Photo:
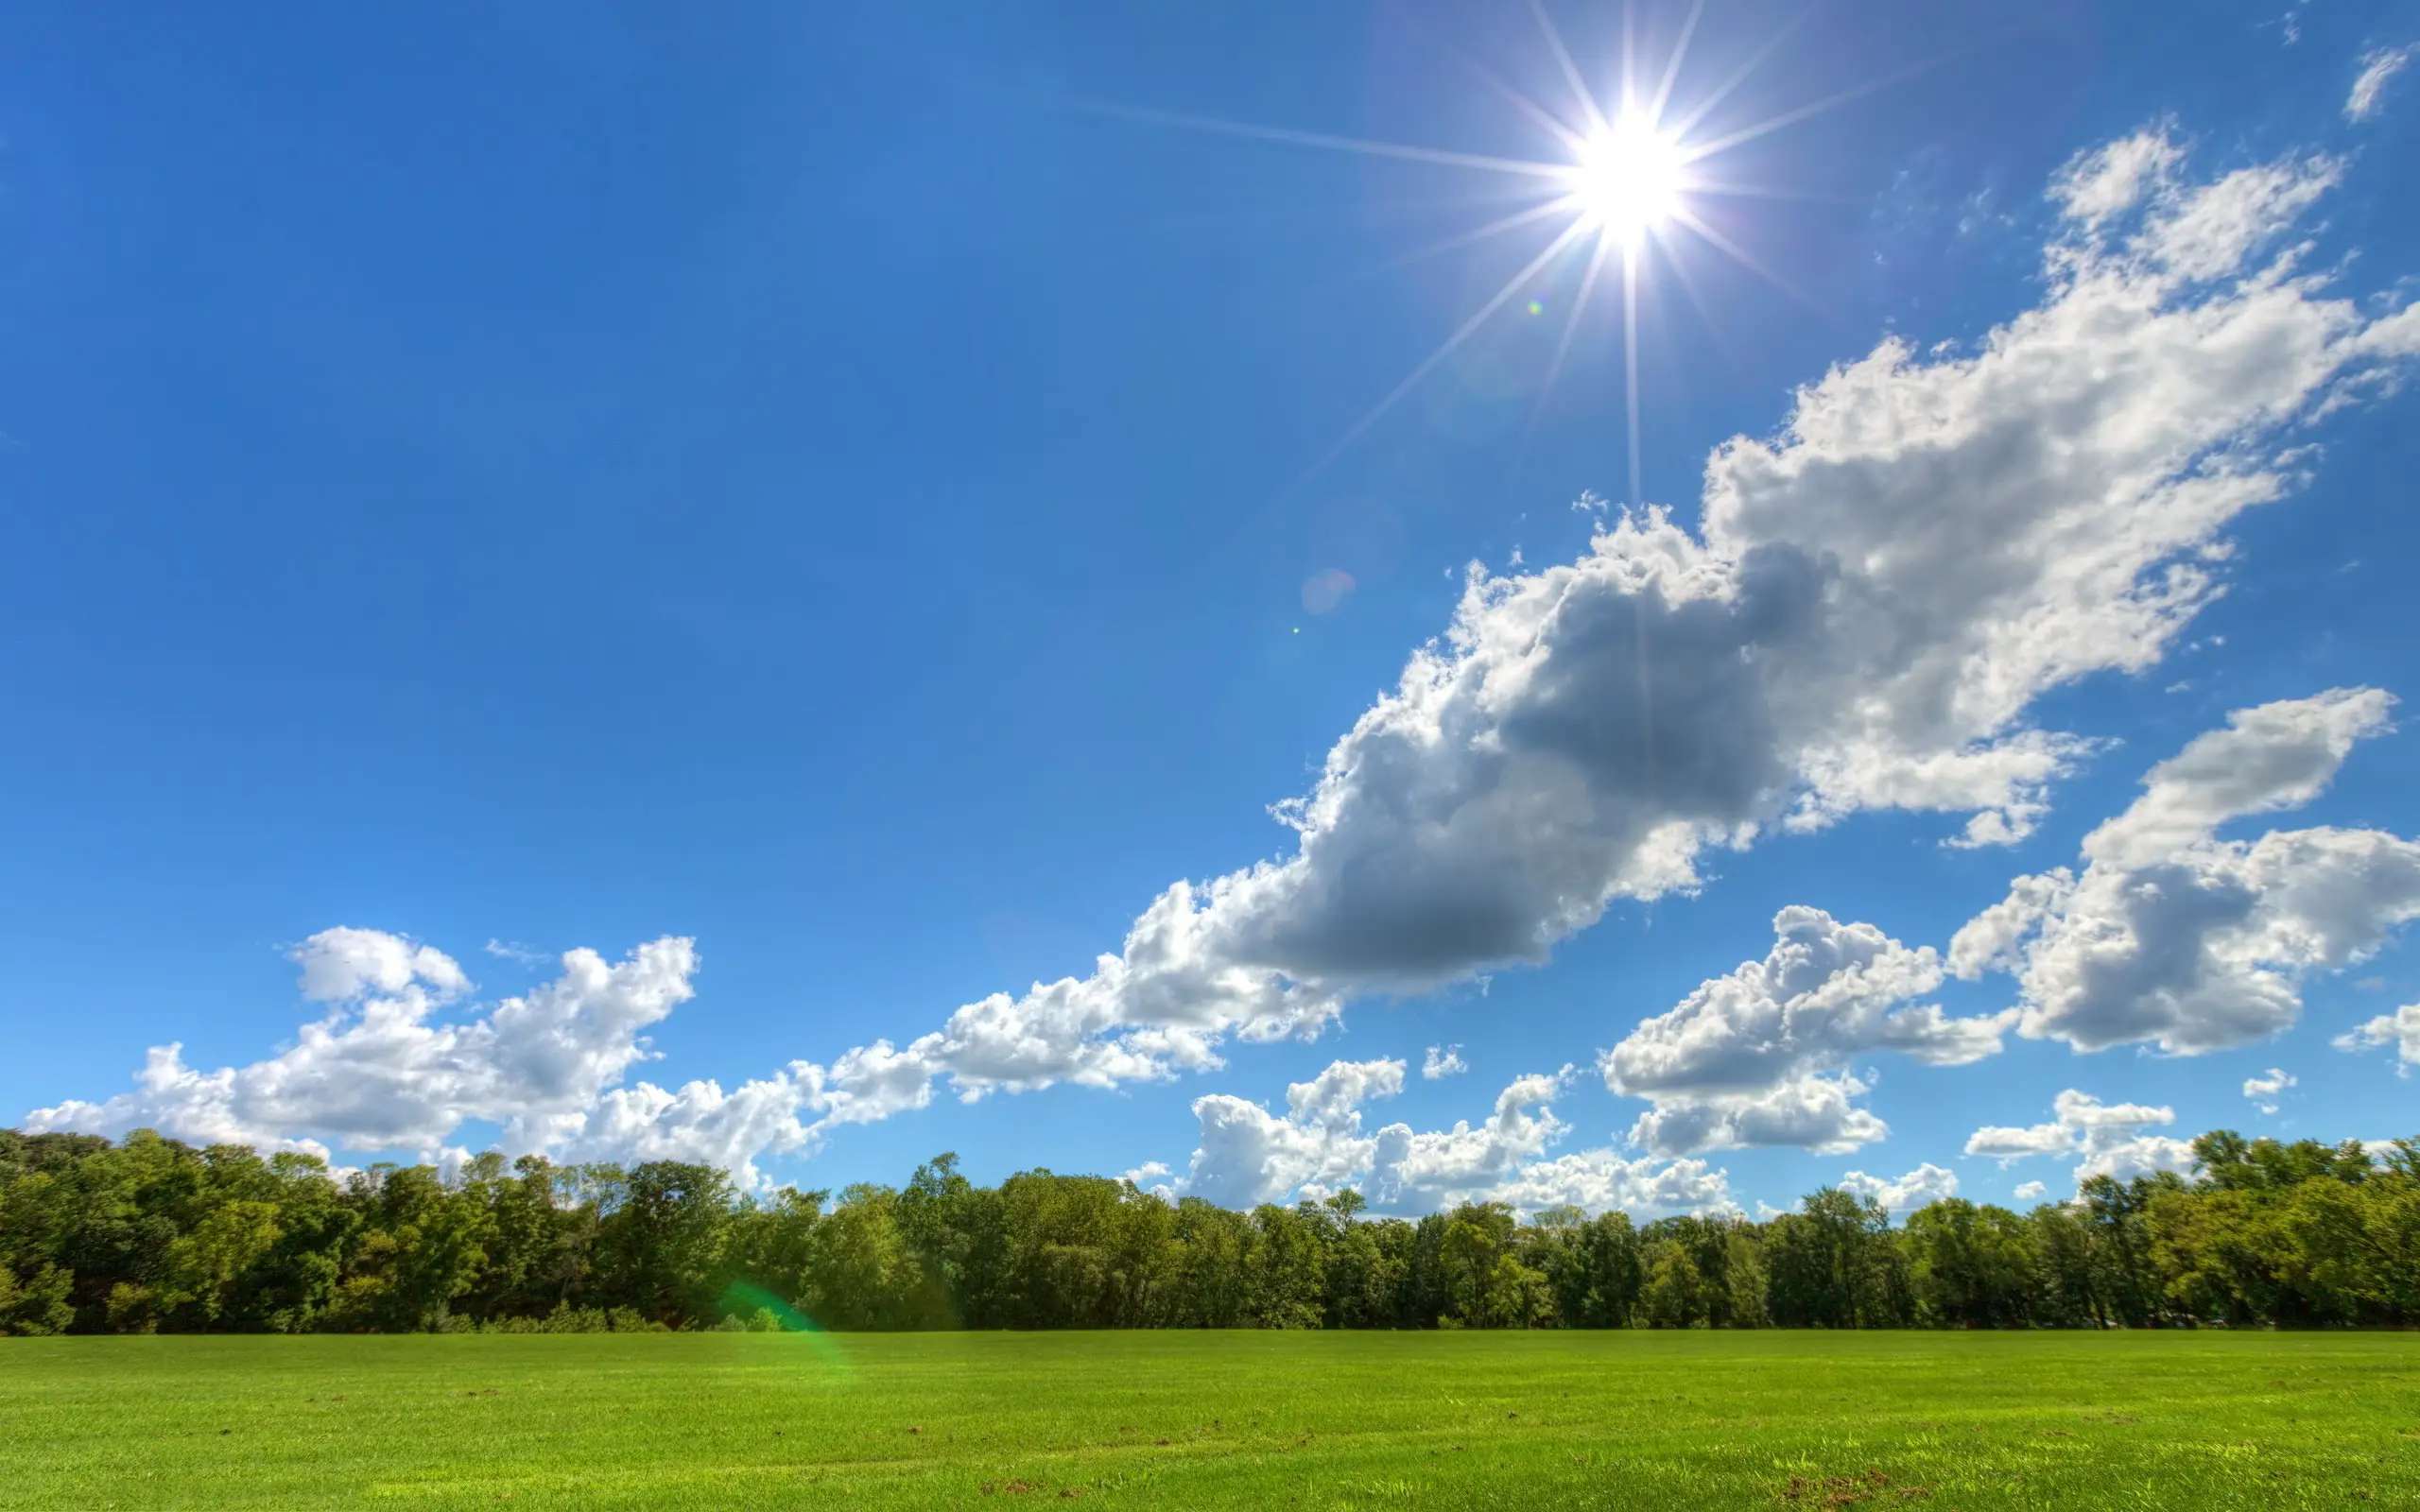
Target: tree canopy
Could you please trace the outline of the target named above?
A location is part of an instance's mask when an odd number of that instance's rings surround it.
[[[1762,1223],[1734,1213],[1656,1219],[1476,1203],[1413,1219],[1370,1216],[1358,1193],[1238,1211],[1187,1196],[1171,1204],[1125,1181],[1033,1170],[977,1187],[942,1154],[900,1186],[740,1194],[717,1168],[664,1160],[626,1167],[481,1155],[449,1177],[429,1166],[379,1165],[337,1177],[312,1157],[189,1145],[141,1130],[123,1140],[0,1130],[0,1332],[565,1331],[696,1329],[2094,1327],[2409,1325],[2420,1321],[2420,1141],[2402,1141],[2377,1161],[2359,1144],[2282,1143],[2219,1130],[2197,1140],[2194,1175],[2086,1179],[2076,1198],[2023,1212],[1948,1198],[1894,1222],[1876,1203],[1830,1187]]]

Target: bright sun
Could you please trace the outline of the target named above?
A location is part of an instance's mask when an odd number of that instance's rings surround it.
[[[1606,98],[1589,86],[1586,71],[1566,47],[1540,0],[1528,6],[1571,97],[1562,105],[1529,97],[1508,81],[1496,84],[1553,146],[1547,157],[1512,157],[1111,106],[1085,107],[1144,122],[1314,148],[1492,173],[1512,180],[1524,191],[1482,202],[1514,204],[1506,214],[1412,252],[1415,258],[1516,232],[1536,249],[1288,488],[1288,493],[1359,438],[1508,306],[1539,318],[1560,294],[1561,329],[1531,405],[1532,426],[1576,345],[1599,282],[1615,283],[1619,300],[1629,484],[1625,501],[1640,501],[1639,302],[1665,268],[1697,293],[1685,266],[1702,242],[1789,292],[1794,292],[1725,229],[1739,216],[1706,213],[1725,197],[1790,197],[1787,188],[1734,180],[1721,166],[1724,153],[1882,87],[1893,75],[1741,126],[1703,129],[1772,50],[1778,34],[1718,87],[1698,94],[1683,87],[1685,67],[1704,1],[1693,0],[1660,67],[1633,53],[1626,4],[1617,93]]]
[[[1569,173],[1574,201],[1588,220],[1620,241],[1630,242],[1670,218],[1681,203],[1685,182],[1684,155],[1678,143],[1636,115],[1626,114],[1612,125],[1583,140],[1577,148],[1577,162]]]

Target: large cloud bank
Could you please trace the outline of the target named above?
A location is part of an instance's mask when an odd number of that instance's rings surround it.
[[[965,1005],[930,1033],[787,1068],[727,1093],[715,1082],[619,1085],[642,1055],[636,1030],[688,994],[688,945],[660,940],[617,967],[574,952],[562,982],[464,1026],[429,1022],[460,975],[389,958],[297,1051],[245,1068],[196,1074],[164,1049],[125,1096],[42,1110],[42,1126],[162,1128],[253,1140],[441,1141],[464,1119],[496,1118],[534,1146],[747,1161],[757,1152],[810,1150],[825,1129],[925,1106],[942,1085],[965,1098],[1066,1082],[1106,1087],[1216,1067],[1225,1042],[1316,1033],[1357,993],[1429,988],[1507,962],[1533,962],[1615,903],[1694,887],[1703,851],[1881,807],[1961,816],[1960,844],[2022,837],[2083,741],[2027,721],[2038,695],[2084,676],[2152,665],[2215,593],[2228,523],[2296,485],[2300,422],[2380,387],[2420,344],[2420,309],[2370,315],[2312,268],[2296,226],[2340,176],[2330,159],[2284,160],[2198,181],[2170,136],[2154,129],[2079,157],[2053,181],[2042,301],[1962,352],[1919,352],[1893,338],[1798,392],[1778,433],[1727,441],[1708,458],[1697,528],[1657,510],[1612,523],[1577,561],[1509,576],[1473,570],[1451,625],[1331,749],[1312,790],[1278,809],[1297,836],[1291,855],[1164,891],[1092,973]],[[1607,1072],[1656,1102],[1639,1136],[1661,1150],[1755,1142],[1799,1119],[1827,1149],[1861,1142],[1844,1056],[1876,1047],[1945,1060],[1983,1053],[1995,1024],[1800,1003],[1753,1057],[1690,1045],[1687,1022]],[[1545,1099],[1531,1094],[1478,1129],[1380,1140],[1404,1192],[1495,1191],[1522,1171]],[[475,1039],[510,1036],[508,1011],[562,1015],[568,1060],[497,1080]],[[2052,1029],[2079,1042],[2135,1029],[2072,1006],[2038,940],[2028,969],[2025,1031]],[[1563,1156],[1570,1188],[1612,1191],[1630,1170]],[[1888,941],[1856,940],[1873,971],[1933,971]],[[1791,988],[1790,964],[1768,962],[1762,985],[1740,980],[1737,1004]],[[1812,951],[1830,922],[1816,916],[1783,931]],[[2183,1021],[2147,1026],[2163,1043],[2199,1043]],[[341,1053],[345,1076],[306,1074]]]

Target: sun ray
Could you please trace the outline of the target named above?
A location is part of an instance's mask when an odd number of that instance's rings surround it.
[[[1814,7],[1811,3],[1801,9],[1798,15],[1774,31],[1754,53],[1717,88],[1698,102],[1683,119],[1669,129],[1675,137],[1683,138],[1735,91],[1813,14]]]
[[[1568,197],[1557,197],[1508,215],[1487,223],[1419,248],[1379,265],[1373,272],[1387,271],[1409,266],[1511,231],[1559,213],[1569,213]]]
[[[1677,279],[1729,368],[1736,373],[1744,370],[1739,352],[1723,332],[1721,323],[1717,318],[1685,257],[1673,255],[1675,236],[1670,228],[1657,228],[1653,233],[1667,255],[1662,262]]]
[[[1525,207],[1536,202],[1525,180],[1523,189],[1512,192],[1498,191],[1482,199],[1468,193],[1374,198],[1347,204],[1329,198],[1318,202],[1221,207],[1183,213],[1168,213],[1098,223],[1096,234],[1114,237],[1160,234],[1211,228],[1278,227],[1317,224],[1351,218],[1400,228],[1441,218],[1447,213],[1468,213],[1476,205],[1509,201],[1516,192]]]
[[[1576,151],[1585,138],[1500,76],[1460,50],[1447,49],[1450,56],[1548,134],[1567,152]]]
[[[1066,109],[1150,125],[1376,157],[1548,179],[1558,178],[1567,172],[1565,165],[1322,133],[1087,100],[1062,100]]]
[[[1685,207],[1675,210],[1673,219],[1782,291],[1831,322],[1839,318],[1776,270],[1771,267]]]
[[[1829,194],[1812,190],[1733,181],[1709,180],[1693,176],[1688,182],[1691,195],[1783,200],[1861,207],[1870,203],[1869,199],[1858,197]]]
[[[1625,502],[1634,507],[1642,504],[1642,466],[1640,453],[1640,402],[1638,377],[1637,296],[1639,258],[1634,248],[1624,248],[1622,253],[1626,440],[1629,488]]]
[[[1570,310],[1562,330],[1525,427],[1515,466],[1526,456],[1528,447],[1563,369],[1582,319],[1614,245],[1610,239],[1599,235],[1591,253]]]
[[[1529,119],[1566,152],[1571,151],[1583,140],[1582,134],[1462,47],[1442,34],[1415,11],[1407,9],[1399,14],[1411,30],[1482,82]]]
[[[1619,55],[1619,70],[1620,83],[1618,112],[1622,117],[1634,113],[1635,95],[1634,70],[1636,54],[1635,36],[1635,0],[1621,0],[1621,43]]]
[[[1584,223],[1575,220],[1514,275],[1339,438],[1327,451],[1282,491],[1291,493],[1322,470],[1370,428],[1448,357],[1552,259],[1586,232]]]
[[[1584,113],[1589,135],[1610,130],[1610,125],[1578,68],[1541,0],[1530,0],[1531,11],[1564,78]]]
[[[1828,111],[1932,69],[1949,59],[1962,55],[1968,49],[1961,49],[1922,60],[1852,87],[1705,143],[1693,145],[1686,149],[1687,161],[1693,162],[1711,156]]]
[[[1646,118],[1651,124],[1659,123],[1676,82],[1703,9],[1703,0],[1693,0],[1653,98],[1646,112]]]

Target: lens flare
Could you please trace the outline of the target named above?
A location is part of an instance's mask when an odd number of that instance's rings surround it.
[[[811,1356],[825,1368],[831,1378],[843,1381],[854,1374],[852,1364],[839,1340],[771,1290],[751,1281],[737,1280],[726,1288],[719,1299],[719,1311],[727,1317],[749,1319],[761,1325],[769,1321],[781,1333],[802,1335]]]
[[[1300,598],[1305,610],[1315,615],[1326,614],[1338,609],[1357,586],[1354,576],[1340,569],[1329,568],[1314,574],[1304,581],[1300,591]]]

